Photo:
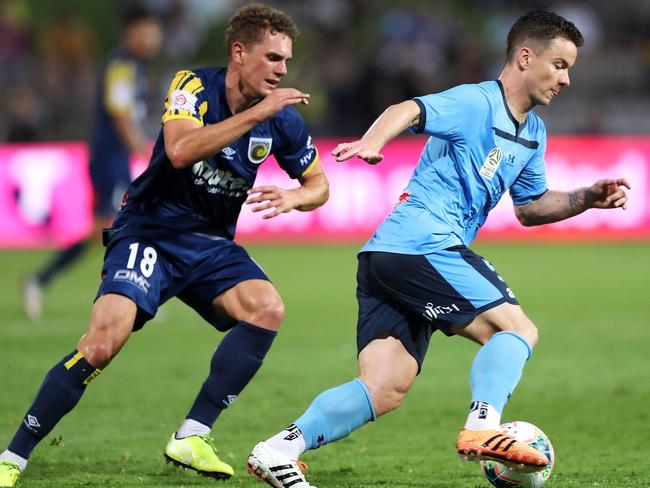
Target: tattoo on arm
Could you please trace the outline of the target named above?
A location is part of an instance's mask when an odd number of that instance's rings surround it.
[[[578,194],[581,190],[574,190],[576,191],[569,192],[568,196],[569,202],[569,206],[571,210],[579,210],[581,206],[579,201],[579,197]]]
[[[587,189],[581,188],[567,193],[561,192],[549,191],[540,198],[524,206],[520,207],[517,213],[521,223],[527,226],[532,226],[545,224],[560,221],[572,217],[581,213],[588,208],[588,198]]]

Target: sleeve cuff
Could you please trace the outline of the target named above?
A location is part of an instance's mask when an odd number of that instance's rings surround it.
[[[417,98],[414,98],[413,101],[415,101],[419,107],[420,111],[419,121],[417,127],[413,128],[413,132],[417,134],[422,134],[426,126],[426,109],[422,101]]]

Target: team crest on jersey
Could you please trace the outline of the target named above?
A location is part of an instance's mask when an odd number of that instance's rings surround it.
[[[498,147],[494,147],[489,153],[484,162],[479,172],[480,175],[489,180],[492,180],[498,169],[502,159],[503,154],[501,149]]]
[[[272,145],[272,138],[251,137],[249,141],[248,152],[248,157],[251,162],[255,164],[261,164],[270,154],[271,149]]]

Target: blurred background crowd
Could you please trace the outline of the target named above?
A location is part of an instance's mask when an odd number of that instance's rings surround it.
[[[511,23],[525,11],[534,8],[552,9],[576,23],[587,41],[571,74],[574,85],[549,107],[539,109],[550,133],[650,133],[650,1],[628,0],[601,0],[552,3],[530,0],[270,0],[265,2],[292,15],[302,31],[284,86],[294,86],[311,94],[311,104],[301,110],[315,136],[347,136],[361,133],[387,105],[415,96],[440,91],[456,84],[497,78],[503,63],[506,36]],[[127,2],[74,0],[0,0],[0,142],[87,139],[91,131],[98,74],[104,59],[119,42],[120,14]],[[247,2],[236,0],[142,0],[160,15],[165,29],[163,52],[149,64],[152,108],[147,125],[151,137],[158,129],[165,92],[177,69],[226,64],[227,58],[224,42],[225,25],[238,6]]]

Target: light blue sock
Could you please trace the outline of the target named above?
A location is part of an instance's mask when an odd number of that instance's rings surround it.
[[[347,436],[352,432],[375,418],[375,412],[367,386],[358,378],[349,382],[334,388],[325,391],[316,397],[304,414],[293,423],[302,431],[305,441],[306,450],[314,449]]]
[[[470,372],[470,379],[472,391],[472,402],[477,401],[487,402],[491,405],[501,414],[506,403],[521,378],[525,363],[531,355],[531,350],[527,342],[518,334],[508,331],[504,331],[493,335],[481,348],[474,359]]]

